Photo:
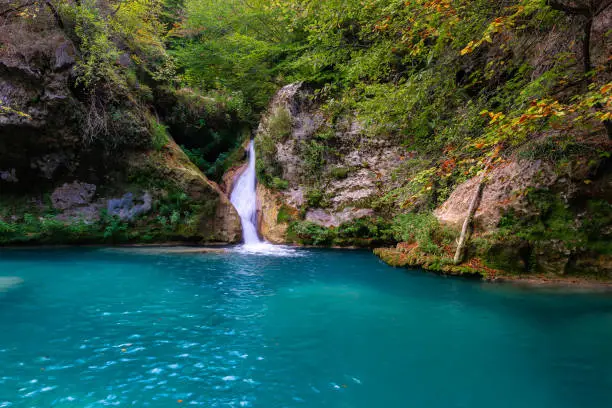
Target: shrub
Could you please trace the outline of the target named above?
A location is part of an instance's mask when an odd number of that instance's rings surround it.
[[[394,220],[392,229],[395,237],[398,241],[417,243],[422,251],[431,254],[440,255],[442,252],[441,246],[452,244],[453,235],[452,231],[441,226],[433,214],[429,213],[409,213],[397,216]]]
[[[328,228],[309,221],[297,221],[290,224],[288,234],[289,238],[299,243],[307,245],[327,246],[331,245],[342,246],[370,246],[387,245],[394,242],[392,229],[390,223],[381,218],[363,218],[344,223],[336,228],[332,227]]]
[[[312,181],[319,179],[326,163],[325,154],[327,149],[326,145],[314,140],[302,142],[301,149],[301,155],[303,159],[303,167],[306,178]]]
[[[311,208],[325,208],[330,204],[327,202],[327,198],[325,194],[321,189],[317,188],[311,188],[306,192],[305,197],[307,206]]]
[[[347,178],[348,175],[350,171],[350,168],[344,167],[335,167],[330,170],[330,176],[335,179],[339,179],[338,180]]]
[[[152,138],[152,144],[155,150],[159,151],[163,148],[169,143],[170,139],[168,132],[167,127],[159,122],[154,118],[150,118],[150,130]]]
[[[279,210],[278,214],[277,215],[277,223],[288,223],[294,221],[293,210],[286,205],[282,205]]]
[[[258,179],[261,182],[265,185],[273,188],[273,179],[281,176],[281,170],[276,158],[277,150],[276,143],[272,137],[267,133],[261,133],[255,140],[256,158],[257,156],[256,165],[256,171]]]
[[[270,185],[271,187],[277,190],[285,190],[287,189],[289,185],[288,181],[278,177],[273,177],[271,182]]]
[[[282,142],[286,140],[291,134],[292,126],[292,120],[290,112],[284,107],[276,107],[272,112],[267,121],[267,133],[271,136],[274,141]]]

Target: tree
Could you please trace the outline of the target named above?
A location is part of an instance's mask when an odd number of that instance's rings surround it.
[[[582,44],[583,54],[583,60],[584,72],[587,73],[592,70],[590,48],[591,32],[594,19],[612,5],[612,0],[547,0],[547,4],[553,9],[564,12],[565,14],[584,17],[585,21],[584,26],[584,35]]]

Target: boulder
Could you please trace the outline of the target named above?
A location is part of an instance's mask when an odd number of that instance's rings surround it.
[[[477,211],[474,218],[475,225],[486,230],[496,228],[504,212],[512,208],[516,214],[528,214],[535,209],[529,208],[523,193],[529,188],[541,188],[551,186],[557,178],[550,164],[538,161],[511,161],[496,168],[488,175],[489,181],[486,185]],[[469,206],[480,181],[480,176],[476,176],[458,186],[449,197],[434,213],[440,222],[460,227],[463,223],[468,213]]]
[[[56,188],[51,195],[52,204],[54,209],[63,211],[74,207],[83,206],[90,204],[96,192],[96,186],[92,184],[84,183],[77,181],[70,183],[66,183],[60,187]]]

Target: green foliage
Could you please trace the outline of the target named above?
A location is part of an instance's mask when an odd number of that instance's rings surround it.
[[[273,177],[271,181],[270,185],[273,189],[280,190],[285,190],[289,187],[289,182],[286,180],[282,179],[278,177]]]
[[[305,200],[307,207],[314,208],[325,208],[329,206],[329,199],[321,188],[315,186],[307,190],[305,194]]]
[[[150,130],[152,138],[152,143],[153,147],[157,152],[163,149],[169,142],[170,138],[167,130],[167,126],[162,124],[154,118],[151,118],[150,123]]]
[[[303,141],[301,147],[301,152],[300,154],[303,160],[303,167],[306,178],[311,181],[315,181],[321,178],[326,162],[326,158],[325,156],[327,149],[326,145],[316,140],[310,140],[308,141]]]
[[[275,142],[283,142],[291,135],[292,125],[292,120],[290,112],[285,107],[277,107],[270,115],[265,123],[266,131]]]
[[[335,167],[330,170],[330,176],[335,179],[339,180],[347,178],[351,170],[350,168],[346,167]]]
[[[127,241],[127,233],[128,225],[124,222],[117,216],[111,216],[105,215],[102,217],[103,231],[103,239],[111,243],[115,244]]]
[[[293,221],[295,217],[293,213],[294,211],[290,209],[290,208],[283,204],[280,208],[277,215],[277,222],[280,223],[289,223]]]
[[[390,223],[380,218],[362,218],[345,223],[336,228],[327,228],[309,221],[296,221],[290,224],[288,236],[296,242],[304,245],[327,246],[366,246],[387,245],[393,242],[393,235]]]
[[[563,243],[567,249],[590,249],[599,252],[612,253],[612,247],[607,240],[602,239],[601,232],[612,225],[612,204],[603,200],[590,200],[586,202],[584,207],[572,207],[563,202],[558,196],[550,191],[533,189],[528,191],[526,196],[529,202],[538,212],[527,217],[508,211],[501,219],[499,225],[499,236],[514,236],[525,240],[530,243],[541,241],[558,241]]]
[[[256,163],[256,171],[257,177],[260,182],[268,187],[274,188],[274,179],[280,179],[282,175],[281,168],[276,158],[277,148],[274,138],[268,133],[264,132],[255,139]]]
[[[443,253],[443,248],[452,244],[456,234],[451,230],[441,225],[433,214],[427,213],[408,213],[397,216],[394,220],[392,227],[395,239],[399,241],[418,244],[419,248],[422,252],[435,255],[439,255]]]

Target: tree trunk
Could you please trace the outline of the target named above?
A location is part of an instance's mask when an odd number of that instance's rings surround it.
[[[454,265],[460,264],[463,260],[466,245],[468,241],[474,217],[479,205],[486,182],[486,178],[484,174],[473,197],[468,210],[468,214],[464,222],[454,258]]]
[[[59,28],[63,30],[64,29],[64,25],[60,15],[59,14],[57,10],[50,1],[51,0],[46,0],[45,3],[54,17],[55,21]]]
[[[582,47],[583,49],[583,58],[584,74],[588,73],[592,69],[591,62],[590,47],[591,33],[593,21],[593,17],[587,17],[587,19],[584,30],[584,35]]]

